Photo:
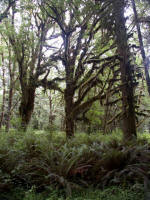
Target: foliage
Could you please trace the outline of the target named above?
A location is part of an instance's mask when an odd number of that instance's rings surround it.
[[[36,193],[34,189],[34,187],[31,189],[27,191],[25,191],[21,189],[17,189],[14,191],[10,193],[5,194],[5,193],[0,195],[0,198],[4,198],[3,199],[7,198],[7,200],[57,200],[55,199],[62,200],[66,199],[69,200],[84,200],[82,199],[89,200],[111,200],[109,199],[116,200],[133,200],[131,199],[138,200],[143,199],[143,188],[139,184],[140,189],[136,189],[131,187],[127,188],[115,187],[115,186],[107,188],[103,189],[105,190],[101,190],[90,188],[91,189],[86,189],[79,191],[75,190],[72,195],[72,197],[68,197],[66,198],[62,190],[61,192],[58,190],[54,190],[51,188],[45,192],[43,193]]]
[[[71,141],[66,141],[63,133],[41,133],[36,134],[36,132],[30,131],[25,134],[23,133],[16,133],[14,130],[7,134],[2,133],[0,137],[0,176],[1,180],[0,189],[2,191],[8,191],[18,186],[28,189],[34,185],[37,191],[42,191],[51,186],[65,189],[67,195],[72,195],[72,189],[77,189],[79,190],[83,187],[88,187],[92,185],[102,188],[111,185],[125,185],[139,183],[143,183],[143,177],[149,173],[150,154],[149,145],[146,140],[140,139],[138,141],[126,143],[122,142],[119,138],[103,136],[100,133],[92,136],[87,136],[83,134],[79,134]]]
[[[0,3],[1,9],[0,18],[7,9],[5,15],[0,24],[0,66],[4,58],[4,66],[6,69],[6,97],[5,108],[3,123],[4,127],[10,119],[10,127],[16,127],[20,122],[14,118],[20,113],[20,120],[24,115],[21,111],[28,110],[27,114],[29,123],[32,114],[31,127],[39,129],[64,130],[67,116],[72,116],[75,125],[75,129],[90,132],[100,130],[107,132],[114,130],[116,126],[121,127],[122,108],[121,103],[122,98],[120,84],[121,72],[119,67],[120,57],[116,48],[116,36],[114,33],[114,28],[115,24],[113,8],[113,1],[104,1],[98,2],[88,0],[84,1],[54,0],[51,1],[23,0],[2,0]],[[146,117],[149,116],[149,109],[146,98],[148,98],[145,91],[146,86],[144,81],[141,57],[139,55],[138,39],[137,34],[132,28],[133,13],[131,13],[131,19],[127,19],[127,33],[131,33],[129,39],[131,54],[130,59],[132,63],[134,71],[133,77],[139,84],[135,91],[137,107],[136,106],[137,121],[137,125],[143,128],[141,125]],[[148,0],[136,2],[140,21],[148,18]],[[149,24],[140,23],[144,37],[145,48],[148,53],[149,37]],[[65,92],[70,97],[69,91],[72,91],[72,105],[68,109],[71,113],[65,114],[66,106],[69,101],[65,99]],[[48,98],[42,92],[40,86],[44,87],[44,93],[51,93],[51,99],[52,109],[50,109]],[[11,87],[13,90],[13,95],[11,105],[9,105],[8,94]],[[0,99],[3,99],[2,92],[4,85],[0,91]],[[18,112],[20,103],[25,106]],[[49,120],[52,116],[53,125],[50,125]],[[32,95],[30,90],[33,86],[37,93],[33,90]],[[0,82],[2,81],[1,68],[0,69]],[[26,101],[29,98],[27,107]],[[68,89],[67,84],[71,84]],[[127,11],[125,14],[130,15]],[[147,119],[146,125],[149,123]],[[33,108],[28,109],[28,106]],[[131,5],[125,5],[126,7]]]
[[[101,127],[102,122],[102,118],[104,114],[103,108],[98,104],[100,104],[98,101],[96,102],[92,105],[90,110],[88,111],[86,115],[88,119],[89,123],[88,121],[88,124],[90,127],[91,128],[94,130],[95,128],[97,131],[98,127]]]

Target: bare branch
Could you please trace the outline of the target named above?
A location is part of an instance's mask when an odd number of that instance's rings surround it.
[[[0,15],[0,22],[5,18],[6,18],[11,7],[15,4],[16,0],[9,0],[8,3],[8,5],[4,12],[1,14]]]

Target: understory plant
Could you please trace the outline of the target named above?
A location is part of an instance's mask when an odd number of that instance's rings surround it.
[[[25,134],[12,132],[6,134],[2,133],[0,136],[0,180],[1,178],[0,186],[0,191],[2,192],[11,190],[17,187],[22,187],[29,190],[33,185],[39,193],[52,186],[56,188],[65,189],[66,193],[68,196],[72,194],[72,189],[80,190],[82,187],[87,188],[93,186],[99,188],[104,188],[111,185],[124,186],[142,184],[149,178],[150,160],[150,144],[144,139],[139,139],[136,141],[124,142],[116,138],[106,139],[106,142],[102,137],[97,135],[98,138],[91,136],[84,136],[79,142],[79,136],[71,140],[65,141],[65,138],[60,136],[60,132],[58,137],[54,136],[49,137],[47,133],[37,134],[34,132],[29,132]]]

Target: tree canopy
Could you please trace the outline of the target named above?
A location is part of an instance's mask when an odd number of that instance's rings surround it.
[[[89,114],[94,105],[99,105],[94,112],[100,111],[97,129],[106,131],[107,127],[111,127],[115,124],[122,129],[126,138],[133,138],[136,134],[136,127],[140,126],[142,121],[148,116],[148,109],[143,106],[144,101],[143,95],[147,96],[145,82],[149,93],[149,60],[148,56],[149,42],[149,37],[148,33],[149,25],[149,12],[148,14],[149,1],[114,1],[109,0],[105,1],[87,1],[50,0],[37,1],[27,0],[23,1],[19,0],[15,1],[1,1],[2,10],[0,15],[1,53],[1,57],[2,85],[3,97],[2,106],[1,125],[13,126],[10,122],[13,116],[20,118],[21,122],[19,127],[26,130],[31,120],[33,120],[36,113],[34,106],[38,109],[36,105],[36,98],[46,98],[54,124],[59,121],[59,127],[64,127],[66,131],[66,137],[73,137],[76,127],[80,127],[80,123],[87,128],[91,120]],[[58,114],[52,113],[51,109],[54,103],[58,104],[52,100],[56,96],[61,99],[58,108],[63,112]],[[43,90],[46,94],[50,93],[50,103],[47,96],[43,95],[36,95]],[[12,108],[16,103],[16,99],[18,99],[16,107]],[[142,12],[146,9],[145,13]]]

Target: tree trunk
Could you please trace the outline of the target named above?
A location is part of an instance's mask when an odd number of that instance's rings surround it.
[[[23,91],[22,92],[22,96],[21,103],[19,109],[19,111],[21,119],[21,126],[25,132],[30,121],[33,111],[34,107],[35,93],[35,87],[31,87],[33,86],[27,88]]]
[[[73,118],[68,116],[69,114],[66,113],[66,117],[67,115],[66,120],[66,137],[69,138],[73,137],[74,135],[74,119]]]
[[[9,62],[8,66],[9,74],[10,81],[9,85],[9,89],[8,104],[7,114],[6,129],[5,128],[6,132],[8,132],[10,128],[10,123],[12,111],[12,107],[13,95],[15,83],[17,79],[15,80],[14,81],[15,71],[16,66],[15,64],[15,60],[12,64],[12,53],[11,48],[12,47],[8,46],[9,58]]]
[[[130,54],[128,45],[127,40],[127,34],[125,25],[124,10],[125,4],[125,0],[117,0],[112,4],[114,4],[114,8],[115,26],[115,34],[117,46],[117,50],[120,57],[120,62],[121,80],[122,84],[121,88],[122,92],[122,99],[123,119],[123,130],[124,138],[125,140],[129,140],[135,138],[136,134],[135,112],[134,100],[133,83],[133,70],[129,60]]]
[[[7,117],[6,128],[6,132],[8,132],[10,127],[10,121],[11,117],[12,107],[13,93],[13,88],[14,87],[10,86],[11,87],[9,91],[9,98],[8,102],[9,100],[8,105]]]
[[[139,22],[138,21],[138,16],[136,8],[135,2],[136,1],[132,0],[132,5],[134,13],[136,27],[137,29],[138,36],[140,47],[142,57],[143,61],[145,74],[147,87],[149,95],[150,95],[150,78],[148,68],[149,70],[149,63],[145,53],[143,42],[141,31]]]
[[[50,129],[53,127],[54,115],[53,116],[52,105],[52,99],[51,90],[50,93],[48,97],[49,101],[49,106],[50,110],[49,115],[49,123]]]
[[[66,117],[65,121],[66,125],[66,137],[69,138],[73,137],[74,135],[74,126],[75,120],[72,112],[73,108],[73,90],[71,88],[70,86],[70,88],[66,88],[65,93],[65,113]]]
[[[4,60],[3,53],[2,56],[2,66],[3,64],[2,71],[2,78],[3,92],[3,97],[1,109],[0,124],[0,129],[1,129],[3,122],[4,118],[5,106],[6,101],[5,103],[6,99],[6,89],[5,74]]]
[[[104,115],[103,124],[103,128],[104,134],[107,134],[108,133],[107,122],[109,119],[108,120],[109,114],[108,116],[109,112],[109,105],[107,105],[109,100],[109,96],[107,93],[106,98],[106,105],[104,107]]]

